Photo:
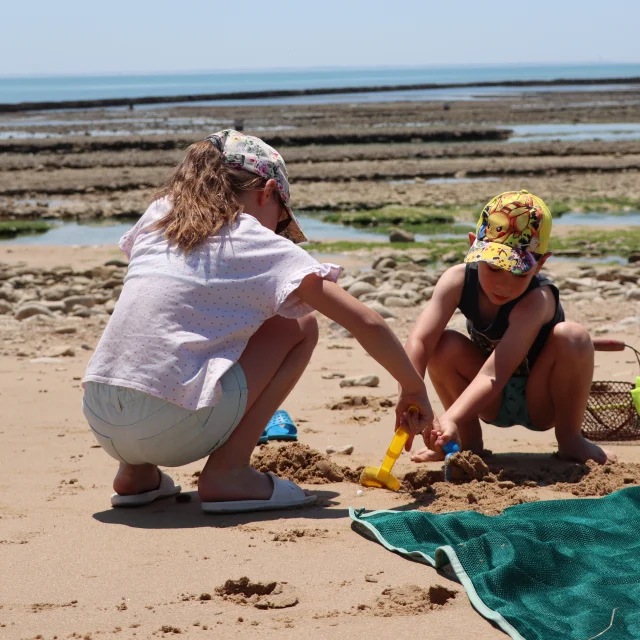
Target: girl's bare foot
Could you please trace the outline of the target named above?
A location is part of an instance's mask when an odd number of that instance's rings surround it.
[[[273,482],[269,476],[258,471],[249,465],[245,465],[236,469],[203,473],[199,476],[198,488],[199,496],[203,502],[250,500],[268,500],[273,494]]]
[[[608,462],[615,462],[618,458],[613,452],[602,448],[586,439],[582,435],[578,435],[571,438],[564,438],[561,444],[559,441],[558,457],[562,459],[573,460],[584,463],[589,460],[593,460],[600,464],[604,464]]]
[[[118,471],[113,483],[113,488],[116,493],[122,496],[133,495],[139,494],[158,489],[160,482],[160,474],[157,466],[150,464],[132,465],[121,463]]]

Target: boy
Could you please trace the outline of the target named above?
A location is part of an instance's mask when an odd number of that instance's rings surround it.
[[[616,457],[581,436],[581,427],[591,384],[594,365],[593,347],[589,334],[580,324],[565,321],[557,287],[539,272],[551,254],[547,250],[552,223],[550,210],[540,198],[523,190],[496,195],[483,209],[475,234],[469,233],[471,248],[464,263],[448,269],[437,283],[432,299],[419,318],[405,346],[412,362],[422,376],[427,370],[446,412],[423,435],[427,448],[413,454],[412,459],[417,462],[443,459],[442,445],[451,440],[459,441],[463,447],[479,454],[484,447],[479,419],[500,427],[522,425],[532,430],[543,431],[555,427],[559,456],[584,462],[590,459],[603,463]],[[445,328],[457,307],[465,315],[470,338]]]

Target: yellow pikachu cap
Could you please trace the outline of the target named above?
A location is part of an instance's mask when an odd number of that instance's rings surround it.
[[[486,262],[516,274],[527,273],[537,262],[536,256],[547,252],[552,225],[552,217],[549,209],[542,199],[524,190],[503,193],[493,198],[483,209],[476,229],[476,239],[465,259],[465,263]]]

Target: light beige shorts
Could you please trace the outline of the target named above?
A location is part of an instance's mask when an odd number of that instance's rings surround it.
[[[148,463],[170,467],[181,466],[204,458],[226,442],[244,415],[247,401],[247,387],[245,375],[240,364],[236,363],[221,379],[222,397],[214,407],[206,407],[195,411],[186,409],[162,399],[133,389],[94,382],[86,382],[83,403],[83,410],[96,439],[106,452],[118,461],[130,464]]]

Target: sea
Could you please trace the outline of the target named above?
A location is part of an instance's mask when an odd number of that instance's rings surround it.
[[[0,78],[0,103],[126,98],[254,91],[378,86],[395,85],[495,82],[514,80],[544,80],[592,78],[620,78],[640,76],[640,64],[583,64],[579,65],[490,65],[442,66],[391,68],[345,68],[298,70],[205,72],[136,75],[16,77]],[[436,89],[425,91],[400,91],[366,94],[340,94],[252,100],[241,103],[333,103],[353,100],[379,102],[403,99],[476,99],[501,93],[532,90],[527,88],[492,87],[488,88],[470,88]],[[553,86],[547,90],[563,90],[563,86]],[[238,104],[236,100],[216,104]],[[595,85],[580,87],[586,91]]]

